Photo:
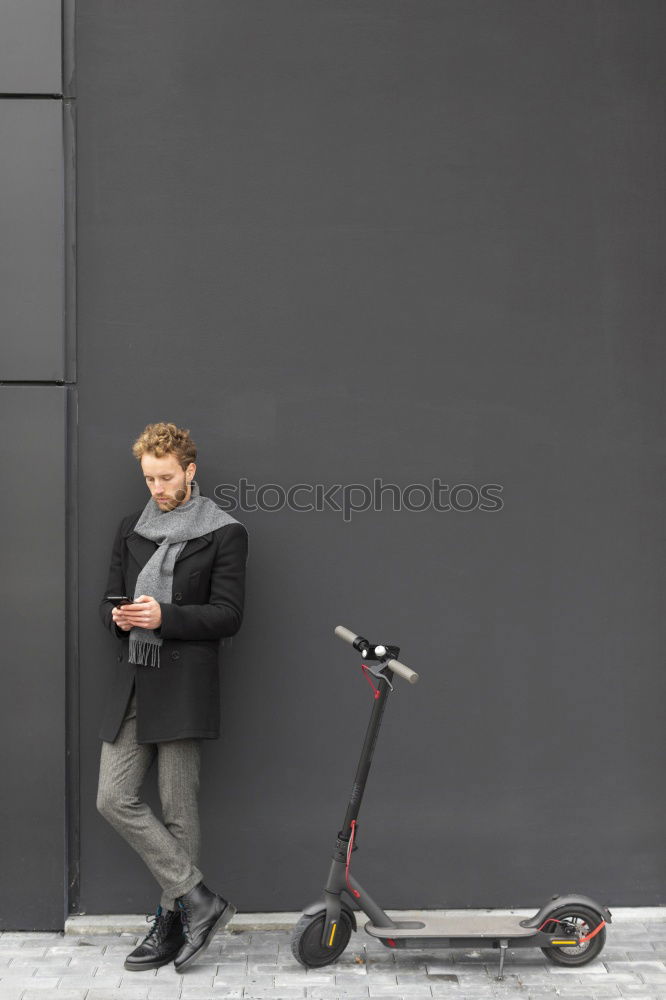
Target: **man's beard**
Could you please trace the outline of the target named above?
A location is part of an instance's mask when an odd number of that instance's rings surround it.
[[[176,490],[174,497],[169,496],[162,500],[158,501],[158,506],[160,506],[165,513],[175,509],[183,503],[187,494],[187,490],[186,486]]]

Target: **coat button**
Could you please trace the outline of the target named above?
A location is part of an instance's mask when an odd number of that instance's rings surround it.
[[[182,598],[182,594],[181,592],[177,592],[174,596],[174,598],[176,601],[180,601]]]
[[[123,659],[123,654],[118,654],[117,659],[118,662],[121,662]]]
[[[175,660],[179,659],[180,655],[179,651],[175,650],[171,652],[171,657],[174,661]]]

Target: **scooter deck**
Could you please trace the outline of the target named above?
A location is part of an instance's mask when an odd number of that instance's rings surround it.
[[[445,915],[434,916],[423,921],[396,921],[395,926],[381,927],[368,922],[364,928],[371,936],[385,939],[389,937],[393,939],[414,938],[445,938],[514,939],[534,936],[535,928],[521,926],[520,921],[525,918],[517,915],[493,915],[458,914],[449,916]]]

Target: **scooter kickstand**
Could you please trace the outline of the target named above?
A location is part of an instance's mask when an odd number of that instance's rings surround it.
[[[507,949],[508,949],[508,939],[500,939],[500,965],[499,970],[498,981],[503,981],[503,975],[504,963]]]

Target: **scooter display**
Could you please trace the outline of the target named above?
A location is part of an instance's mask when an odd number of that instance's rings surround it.
[[[607,924],[611,923],[610,909],[583,895],[554,895],[532,916],[488,914],[479,916],[462,912],[451,916],[432,915],[417,921],[393,921],[370,896],[350,872],[352,853],[357,847],[356,838],[359,812],[385,708],[396,676],[414,684],[420,676],[398,660],[400,649],[395,645],[373,644],[343,626],[336,626],[334,634],[352,645],[362,658],[360,667],[373,688],[373,705],[343,825],[338,833],[323,897],[306,908],[294,929],[291,942],[292,952],[297,961],[307,968],[323,967],[337,960],[348,945],[352,931],[357,929],[355,906],[369,918],[364,930],[390,949],[490,948],[499,949],[499,979],[503,978],[504,963],[508,948],[539,947],[552,963],[572,967],[584,965],[596,958],[604,947]]]

